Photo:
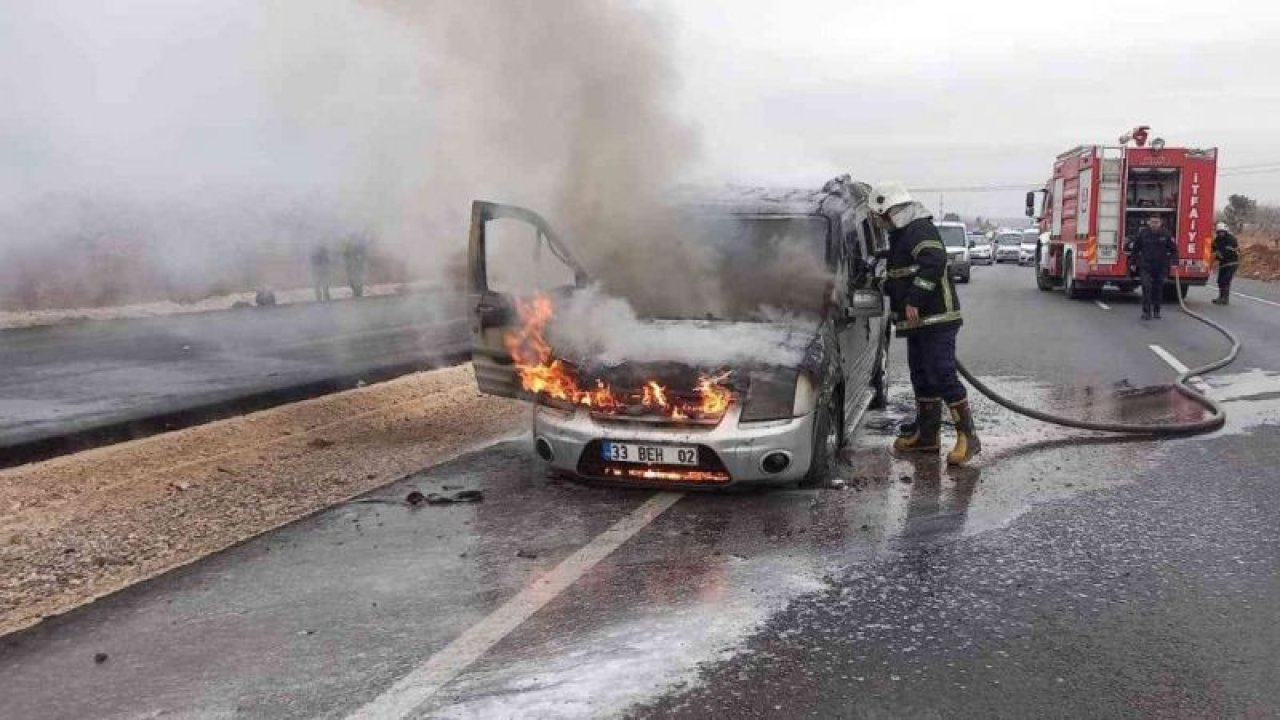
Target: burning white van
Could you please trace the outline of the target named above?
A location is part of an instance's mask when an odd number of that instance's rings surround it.
[[[533,450],[553,471],[583,479],[663,486],[725,486],[738,483],[823,483],[843,443],[868,406],[884,402],[890,325],[875,275],[874,251],[886,241],[868,217],[865,186],[845,178],[830,181],[821,191],[746,191],[686,206],[689,238],[721,281],[715,304],[641,313],[597,287],[570,247],[536,214],[525,209],[477,201],[473,206],[469,253],[474,367],[481,392],[533,401]],[[521,242],[525,251],[512,254],[511,245]]]

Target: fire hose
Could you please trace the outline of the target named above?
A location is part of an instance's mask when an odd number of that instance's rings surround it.
[[[1241,348],[1240,340],[1229,330],[1217,322],[1191,310],[1186,306],[1179,274],[1175,270],[1174,277],[1179,305],[1182,312],[1212,328],[1225,337],[1232,344],[1229,353],[1219,359],[1199,367],[1187,369],[1176,378],[1173,386],[1176,391],[1209,411],[1210,415],[1197,421],[1143,424],[1087,421],[1050,414],[1018,403],[1002,395],[972,374],[963,364],[957,361],[959,372],[973,387],[993,401],[1011,411],[1043,422],[1077,429],[1113,433],[1154,436],[1199,434],[1216,430],[1225,424],[1226,413],[1218,402],[1189,385],[1189,379],[1224,368],[1235,360]]]

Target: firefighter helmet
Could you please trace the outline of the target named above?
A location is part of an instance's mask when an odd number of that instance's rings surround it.
[[[1227,223],[1223,222],[1218,222],[1216,226],[1216,231],[1228,231],[1228,227]]]
[[[912,201],[912,197],[908,191],[901,183],[893,181],[885,181],[873,187],[870,194],[870,210],[876,214],[884,214],[893,208]]]

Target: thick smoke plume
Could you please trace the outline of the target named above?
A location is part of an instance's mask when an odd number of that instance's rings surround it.
[[[670,58],[671,39],[664,17],[617,0],[368,0],[221,1],[123,0],[107,4],[21,1],[0,7],[0,61],[17,71],[0,79],[7,101],[0,116],[0,305],[37,306],[186,297],[265,284],[305,286],[309,249],[360,234],[371,238],[385,279],[432,278],[457,270],[472,198],[518,203],[544,212],[604,278],[651,276],[673,260],[670,253],[636,251],[641,243],[678,243],[678,234],[655,232],[656,205],[695,157],[697,138],[672,109],[679,80]]]

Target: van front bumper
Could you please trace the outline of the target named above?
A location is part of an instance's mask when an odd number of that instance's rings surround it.
[[[543,405],[535,406],[533,426],[534,450],[541,455],[549,450],[550,458],[543,458],[554,471],[579,478],[648,486],[709,487],[742,484],[780,484],[803,480],[812,462],[814,413],[787,420],[739,423],[740,405],[734,404],[716,426],[685,425],[599,418],[582,408],[566,411]],[[612,441],[699,448],[699,462],[696,467],[660,466],[606,461],[602,451],[603,441]],[[784,454],[788,461],[782,470],[770,472],[765,469],[765,457],[779,453]]]

